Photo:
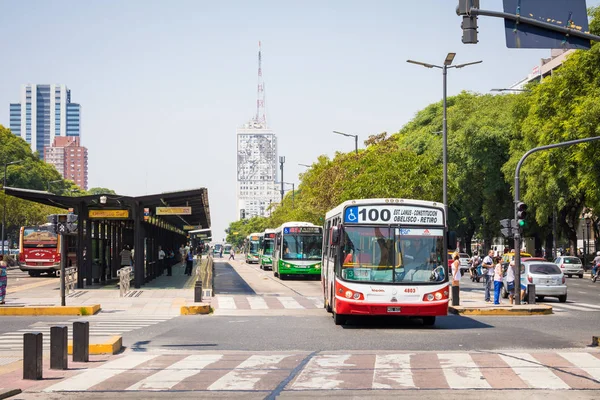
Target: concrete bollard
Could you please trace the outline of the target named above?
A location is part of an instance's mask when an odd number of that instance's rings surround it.
[[[23,336],[23,380],[38,380],[42,379],[42,372],[43,366],[42,361],[42,354],[43,350],[42,346],[43,340],[43,334],[38,332],[33,333],[25,333]]]
[[[89,321],[83,322],[73,322],[73,362],[89,362]]]
[[[201,280],[197,280],[195,284],[194,291],[194,302],[202,302],[202,282]]]
[[[456,286],[451,286],[452,300],[452,306],[459,306],[460,300],[460,288],[457,284]]]
[[[528,284],[527,287],[527,298],[528,304],[535,304],[536,299],[535,288],[535,284]]]
[[[68,326],[52,326],[50,332],[50,369],[64,370],[68,369]]]

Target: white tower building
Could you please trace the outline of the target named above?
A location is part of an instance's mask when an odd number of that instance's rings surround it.
[[[258,63],[258,75],[257,108],[256,115],[247,123],[236,130],[237,140],[237,214],[240,219],[246,219],[256,216],[270,216],[271,208],[278,202],[277,179],[277,140],[274,132],[268,128],[266,119],[264,83],[262,78],[261,61],[261,50],[259,41]]]

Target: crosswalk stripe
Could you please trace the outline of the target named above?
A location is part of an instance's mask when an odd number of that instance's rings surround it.
[[[268,370],[275,369],[277,364],[287,357],[287,355],[253,355],[243,362],[233,370],[209,386],[207,390],[253,390],[257,382],[263,377],[268,374]]]
[[[600,359],[599,359],[588,353],[559,353],[559,355],[580,369],[584,371],[596,380],[600,381]]]
[[[552,304],[553,309],[563,309],[579,311],[597,311],[595,310],[584,307],[566,304]]]
[[[442,369],[442,370],[451,389],[488,389],[490,386],[481,373],[478,367],[469,354],[463,353],[449,353],[437,355]]]
[[[347,363],[352,355],[343,354],[339,355],[318,355],[312,358],[305,367],[292,386],[295,389],[336,389],[344,382],[333,378],[340,373],[339,367],[353,367],[356,365]]]
[[[388,354],[386,355],[377,355],[375,363],[375,372],[373,376],[373,388],[383,389],[416,388],[412,375],[410,362],[411,354]]]
[[[294,298],[290,297],[278,297],[279,302],[280,301],[284,308],[289,309],[303,309],[306,307],[304,307],[297,302]]]
[[[250,297],[246,297],[250,305],[251,310],[252,309],[267,309],[269,308],[267,304],[263,298],[261,297],[251,296],[253,297],[248,296]]]
[[[218,307],[221,309],[237,309],[235,302],[233,297],[225,297],[222,296],[218,297]]]
[[[161,390],[170,389],[181,381],[198,373],[207,366],[220,360],[223,355],[213,354],[206,355],[193,355],[189,356],[184,359],[169,366],[163,370],[142,380],[131,386],[126,390]]]
[[[499,356],[514,370],[516,374],[532,388],[539,389],[566,389],[571,388],[567,384],[558,377],[549,369],[541,365],[534,357],[529,354],[523,353],[514,353],[509,356],[502,354]]]
[[[583,306],[589,308],[597,309],[600,310],[600,305],[597,305],[585,303],[577,303],[578,305]]]
[[[96,368],[89,370],[51,386],[45,389],[44,392],[63,391],[84,391],[110,378],[120,374],[154,358],[159,355],[143,354],[134,354],[129,356],[120,358],[116,360],[108,362]]]

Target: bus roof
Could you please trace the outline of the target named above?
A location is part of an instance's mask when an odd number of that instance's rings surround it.
[[[342,213],[345,207],[353,205],[370,205],[383,204],[381,205],[390,204],[404,204],[425,206],[446,209],[442,203],[422,200],[409,199],[387,198],[389,199],[381,198],[374,199],[367,199],[349,200],[342,203],[336,207],[326,213],[326,220],[334,216]]]
[[[309,222],[289,221],[291,222],[288,222],[284,223],[275,230],[277,232],[281,232],[284,228],[289,227],[321,227],[316,225]]]

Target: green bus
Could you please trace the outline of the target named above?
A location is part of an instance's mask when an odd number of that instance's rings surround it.
[[[273,266],[273,253],[275,245],[275,241],[276,233],[275,229],[266,229],[263,235],[263,240],[260,252],[260,268],[264,270],[272,270]]]
[[[305,277],[312,277],[319,280],[321,275],[322,228],[311,223],[305,222],[288,222],[281,225],[276,231],[275,249],[273,259],[273,274],[283,280],[290,276]]]
[[[259,263],[259,253],[262,241],[262,233],[252,233],[247,236],[245,245],[246,263]]]

